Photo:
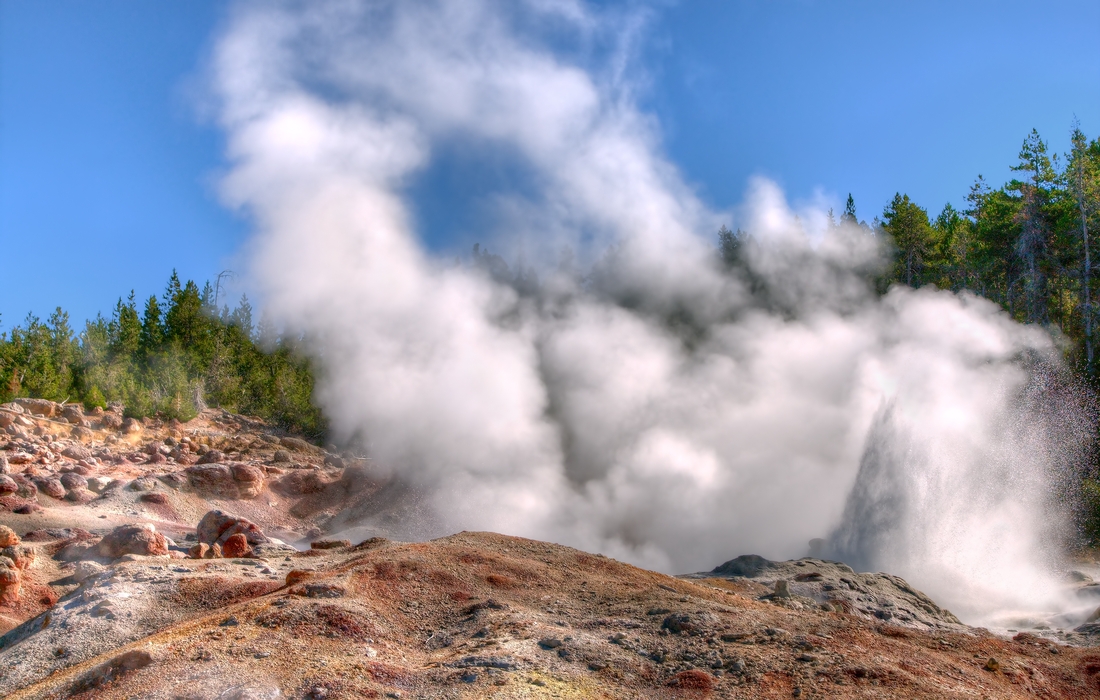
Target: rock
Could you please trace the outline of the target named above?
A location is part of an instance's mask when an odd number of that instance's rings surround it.
[[[27,545],[15,545],[0,549],[0,556],[4,557],[12,561],[16,568],[20,570],[25,570],[31,567],[34,563],[37,557],[37,548]]]
[[[62,455],[74,460],[86,460],[92,457],[91,452],[86,448],[80,445],[72,445],[67,447],[62,451]]]
[[[94,434],[86,425],[82,425],[75,428],[71,431],[71,436],[76,439],[82,441],[86,441],[91,440],[94,436]]]
[[[272,461],[275,463],[287,463],[291,461],[291,455],[287,450],[283,449],[275,450]]]
[[[662,628],[668,630],[673,633],[685,633],[689,634],[698,631],[699,627],[691,616],[682,613],[667,616],[662,623]]]
[[[335,598],[344,597],[347,592],[345,587],[339,584],[328,582],[320,582],[316,583],[308,583],[303,586],[297,586],[289,591],[292,595],[297,595],[312,598]]]
[[[10,473],[10,468],[8,460],[6,456],[0,454],[0,475],[6,475]]]
[[[780,579],[775,582],[774,587],[774,596],[778,598],[790,598],[791,596],[788,583],[786,580]]]
[[[237,533],[227,537],[222,545],[222,555],[226,558],[239,558],[246,557],[252,554],[252,549],[249,545],[246,535],[242,533]]]
[[[186,472],[190,485],[197,490],[216,497],[231,499],[254,499],[263,489],[265,474],[260,468],[241,464],[202,464],[187,468]]]
[[[167,495],[160,493],[146,493],[139,497],[139,500],[146,503],[165,505],[169,503]]]
[[[324,461],[325,465],[341,469],[345,468],[345,462],[340,456],[332,454],[326,454]]]
[[[117,430],[121,428],[123,424],[123,418],[114,412],[106,412],[99,419],[100,427],[106,430]]]
[[[73,581],[79,583],[84,581],[107,570],[103,565],[90,561],[79,561],[76,565],[70,577]]]
[[[122,421],[121,430],[122,432],[129,435],[136,435],[142,433],[144,429],[144,427],[141,422],[134,418],[127,418]]]
[[[295,470],[283,476],[272,484],[272,488],[283,495],[296,496],[318,493],[324,490],[328,484],[317,471],[309,470]]]
[[[197,559],[215,559],[222,557],[222,551],[220,545],[216,544],[211,545],[204,543],[198,543],[190,548],[188,552],[190,558]]]
[[[143,477],[136,479],[129,484],[129,488],[134,491],[145,492],[154,490],[156,486],[156,480],[151,477]]]
[[[246,519],[228,514],[220,510],[214,510],[205,514],[196,528],[196,534],[199,542],[223,545],[228,538],[238,533],[244,534],[249,544],[253,545],[266,543],[268,539],[257,525]]]
[[[66,562],[79,561],[94,557],[98,555],[97,543],[89,542],[72,542],[62,547],[54,556],[55,559]]]
[[[713,569],[713,573],[724,574],[728,576],[756,577],[771,567],[772,562],[758,555],[743,555],[726,562]]]
[[[79,425],[85,420],[84,412],[81,406],[77,404],[68,404],[62,407],[60,414],[63,419],[72,424]]]
[[[0,602],[7,603],[18,601],[21,584],[21,576],[19,571],[11,560],[5,557],[0,557]]]
[[[116,528],[101,540],[95,549],[100,556],[110,559],[116,559],[126,554],[135,554],[145,556],[169,554],[167,541],[163,534],[156,532],[155,527],[149,524],[142,525],[125,525]]]
[[[279,440],[281,445],[291,450],[299,452],[308,453],[315,452],[319,449],[302,439],[294,437],[284,437]]]
[[[215,700],[282,700],[284,696],[279,688],[268,686],[236,686],[228,689],[216,696]]]
[[[33,415],[48,417],[53,417],[59,414],[60,409],[59,405],[51,401],[44,399],[22,398],[13,399],[13,403],[20,405],[24,411]]]
[[[66,490],[59,479],[52,477],[39,476],[32,479],[38,490],[46,495],[56,499],[63,499],[66,494]]]
[[[225,461],[226,457],[222,451],[214,449],[209,449],[202,453],[196,464],[201,465],[220,463]]]
[[[562,646],[563,642],[557,638],[543,638],[538,642],[539,646],[545,649],[554,649]]]
[[[131,650],[95,667],[84,674],[69,689],[69,695],[76,695],[93,691],[106,685],[126,674],[150,665],[154,661],[148,652],[139,650]]]
[[[21,543],[19,536],[9,527],[0,524],[0,548],[15,546]]]
[[[63,474],[60,478],[61,484],[67,489],[87,489],[88,485],[88,481],[84,477],[77,473],[73,472]]]
[[[0,404],[0,409],[3,409],[4,411],[20,414],[25,412],[22,406],[15,402],[8,402],[6,403]]]
[[[18,493],[19,487],[15,480],[5,474],[0,474],[0,496],[5,496],[11,494]]]
[[[230,469],[233,478],[237,483],[238,497],[244,499],[253,499],[262,491],[266,475],[260,467],[242,464],[231,464]]]
[[[348,540],[344,539],[345,540],[318,540],[311,543],[311,549],[316,550],[324,550],[351,547],[352,543]]]
[[[97,495],[88,490],[83,488],[73,488],[66,493],[65,499],[71,502],[81,504],[89,502],[96,499]]]
[[[36,503],[29,503],[16,507],[12,512],[16,514],[27,515],[35,513],[43,510],[41,506]]]
[[[109,477],[103,476],[99,477],[92,477],[86,480],[88,484],[87,488],[94,493],[102,493],[115,481]]]
[[[10,477],[14,480],[19,488],[17,495],[22,498],[33,499],[37,497],[38,493],[38,489],[35,483],[28,477],[22,474],[15,474]]]
[[[1000,670],[1000,662],[996,658],[990,657],[986,662],[983,667],[986,671],[995,672]]]

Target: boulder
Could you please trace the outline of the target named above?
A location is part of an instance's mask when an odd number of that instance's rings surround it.
[[[53,417],[59,414],[60,410],[60,406],[54,402],[44,399],[22,398],[13,399],[13,402],[21,406],[25,412],[35,415],[47,417]]]
[[[4,474],[0,474],[0,496],[5,496],[16,493],[18,492],[19,488],[18,484],[11,477]]]
[[[11,560],[5,557],[0,557],[0,602],[9,603],[18,601],[21,583],[21,576],[19,571]]]
[[[17,569],[24,570],[30,567],[34,562],[37,555],[37,550],[32,546],[22,545],[6,546],[0,550],[0,555],[9,559],[13,562]]]
[[[19,536],[9,527],[0,524],[0,548],[15,546],[21,543]]]
[[[144,429],[143,423],[134,418],[127,418],[122,421],[121,430],[122,432],[129,435],[136,435],[142,433]]]
[[[75,503],[81,504],[89,502],[96,499],[97,495],[84,488],[73,488],[68,491],[65,496],[65,500]]]
[[[24,413],[23,407],[17,403],[13,402],[9,402],[1,404],[0,403],[0,407],[4,412],[8,412],[18,414]]]
[[[88,482],[85,477],[75,472],[70,472],[61,475],[60,480],[61,484],[67,489],[88,489]]]
[[[216,544],[199,543],[189,548],[188,555],[194,559],[215,559],[222,557],[222,551],[220,545]]]
[[[283,495],[296,496],[322,492],[328,484],[317,471],[309,470],[295,470],[281,477],[272,483],[272,488]]]
[[[231,515],[219,510],[214,510],[205,514],[199,523],[196,530],[197,538],[200,543],[223,545],[232,536],[236,534],[243,534],[248,544],[256,545],[265,543],[269,540],[262,532],[259,527],[247,519]]]
[[[108,489],[108,486],[113,483],[114,480],[109,477],[103,476],[87,478],[87,488],[94,493],[101,493]]]
[[[266,474],[262,469],[254,466],[242,464],[231,464],[230,468],[233,478],[237,485],[238,493],[238,497],[244,499],[251,499],[256,497],[262,491]]]
[[[0,454],[0,474],[4,475],[9,474],[11,470],[6,456]]]
[[[85,447],[81,445],[71,445],[62,450],[62,455],[73,460],[89,460],[92,456],[91,452]]]
[[[39,476],[32,479],[38,490],[46,495],[56,499],[63,499],[66,494],[66,490],[61,481],[55,477],[43,476]]]
[[[246,557],[252,554],[252,549],[249,545],[246,535],[242,533],[237,533],[227,537],[222,545],[222,553],[225,558],[237,558]]]
[[[85,419],[84,413],[82,407],[76,404],[67,404],[61,410],[61,417],[71,424],[77,425],[81,425]]]
[[[167,540],[163,534],[156,532],[155,527],[149,524],[141,525],[125,525],[116,528],[101,540],[96,549],[98,555],[110,559],[116,559],[126,554],[135,554],[145,556],[168,554],[168,545]]]
[[[224,453],[222,451],[214,449],[209,449],[202,452],[202,453],[196,464],[201,465],[219,463],[224,462],[226,458]]]
[[[249,465],[239,464],[203,464],[189,467],[186,471],[191,487],[210,496],[231,499],[253,499],[263,490],[265,474],[263,470]]]
[[[275,463],[287,463],[291,461],[291,457],[290,452],[284,449],[275,450],[272,461]]]
[[[19,489],[16,494],[21,498],[32,499],[37,498],[38,489],[35,483],[28,477],[22,474],[13,474],[10,478],[15,481]]]
[[[5,429],[14,424],[15,420],[15,415],[7,411],[0,411],[0,429]]]
[[[107,570],[103,565],[90,561],[79,561],[76,565],[70,577],[73,581],[79,583],[84,581]]]
[[[114,412],[107,412],[102,415],[99,420],[100,426],[102,429],[109,430],[117,430],[121,428],[123,424],[123,418]]]
[[[294,437],[284,437],[279,440],[281,445],[296,452],[311,453],[319,452],[320,450],[303,439]]]

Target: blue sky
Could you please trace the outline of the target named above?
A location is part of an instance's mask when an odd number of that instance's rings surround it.
[[[639,70],[649,78],[639,101],[658,120],[668,156],[715,209],[736,205],[754,173],[779,181],[794,202],[824,197],[839,207],[850,190],[862,217],[871,220],[896,191],[906,192],[934,214],[948,201],[959,206],[978,172],[994,183],[1004,182],[1026,133],[1035,126],[1056,151],[1065,151],[1074,115],[1090,138],[1100,135],[1100,2],[1067,2],[726,2],[696,0],[657,8],[638,48]],[[240,251],[248,237],[248,223],[218,203],[215,183],[223,164],[221,134],[200,116],[195,101],[202,63],[229,4],[204,0],[171,3],[140,0],[1,0],[0,5],[0,260],[0,331],[20,322],[29,310],[44,316],[60,304],[79,322],[111,307],[119,295],[160,293],[172,268],[201,282],[240,264]],[[415,191],[423,206],[418,216],[430,246],[446,249],[471,219],[466,210],[493,185],[446,169],[432,169]]]

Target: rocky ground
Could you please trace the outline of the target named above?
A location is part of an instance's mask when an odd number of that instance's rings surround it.
[[[844,565],[810,558],[785,563],[743,556],[704,573],[672,578],[558,545],[486,533],[462,533],[433,541],[406,543],[375,537],[362,542],[326,539],[367,517],[375,533],[415,504],[367,460],[319,448],[251,419],[211,410],[187,424],[126,420],[116,410],[91,413],[36,400],[0,406],[0,696],[16,698],[163,698],[167,699],[384,698],[1020,697],[1100,697],[1100,625],[999,636],[964,625],[899,577],[855,572]],[[1099,587],[1082,575],[1072,585],[1086,598]]]

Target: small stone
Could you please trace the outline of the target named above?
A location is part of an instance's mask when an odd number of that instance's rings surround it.
[[[562,646],[563,642],[557,638],[543,638],[538,642],[539,646],[545,649],[554,649]]]
[[[990,657],[985,663],[983,668],[987,671],[993,672],[997,672],[1001,667],[1000,663],[996,658]]]
[[[778,598],[788,598],[791,596],[788,583],[786,580],[780,579],[775,582],[774,587],[774,596]]]
[[[283,449],[275,450],[272,461],[276,463],[289,463],[291,460],[291,456],[288,450]]]

